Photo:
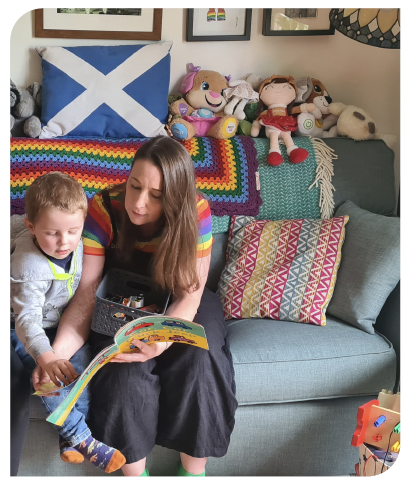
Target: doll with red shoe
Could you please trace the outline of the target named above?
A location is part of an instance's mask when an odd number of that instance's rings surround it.
[[[279,146],[279,136],[281,136],[285,143],[290,161],[295,164],[303,162],[308,157],[309,153],[304,149],[296,146],[291,136],[291,132],[295,131],[298,127],[297,119],[290,114],[297,94],[297,86],[295,80],[292,76],[274,75],[262,82],[259,91],[259,105],[256,114],[259,116],[253,121],[250,133],[252,137],[258,137],[262,125],[264,126],[266,135],[270,140],[270,145],[269,154],[267,160],[268,164],[275,166],[280,165],[283,161]],[[305,106],[301,105],[301,110],[311,111],[310,108],[315,109],[306,103]],[[264,104],[268,110],[261,111]]]

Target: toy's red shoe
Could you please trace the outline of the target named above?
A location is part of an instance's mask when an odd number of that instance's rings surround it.
[[[268,155],[267,159],[267,163],[272,166],[279,166],[283,161],[282,155],[277,152],[270,152]]]
[[[307,158],[309,154],[308,151],[302,148],[296,148],[290,152],[289,157],[290,161],[295,164],[303,162]]]

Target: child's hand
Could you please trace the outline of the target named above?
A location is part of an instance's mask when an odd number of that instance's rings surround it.
[[[43,385],[48,383],[52,383],[47,373],[38,365],[34,370],[32,374],[32,381],[35,391],[39,391]],[[48,396],[57,396],[61,395],[57,392],[48,394]]]
[[[75,381],[78,375],[72,365],[68,360],[64,359],[57,359],[42,365],[43,370],[47,373],[53,383],[58,386],[62,386],[59,380],[66,386]]]

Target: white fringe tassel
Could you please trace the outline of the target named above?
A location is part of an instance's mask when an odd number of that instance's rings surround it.
[[[309,191],[312,187],[320,185],[320,198],[319,203],[321,211],[321,215],[322,219],[327,219],[333,217],[334,207],[334,203],[333,192],[335,189],[331,182],[334,174],[332,159],[333,160],[338,158],[333,149],[328,146],[322,139],[309,137],[312,141],[317,161],[316,176],[315,180],[309,188]]]

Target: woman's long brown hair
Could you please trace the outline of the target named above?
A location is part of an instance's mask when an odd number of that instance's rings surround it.
[[[169,137],[163,136],[158,136],[143,144],[136,153],[131,167],[140,160],[149,160],[162,171],[163,177],[162,200],[164,215],[164,227],[162,233],[160,245],[155,252],[152,264],[152,278],[160,287],[165,288],[174,293],[179,289],[191,291],[199,287],[199,280],[196,268],[198,232],[197,193],[195,185],[195,171],[192,159],[187,151],[180,143]],[[137,234],[138,227],[131,222],[124,206],[119,230],[118,249],[124,253],[124,257],[132,255]],[[111,187],[110,192],[123,192],[125,198],[126,183]]]

